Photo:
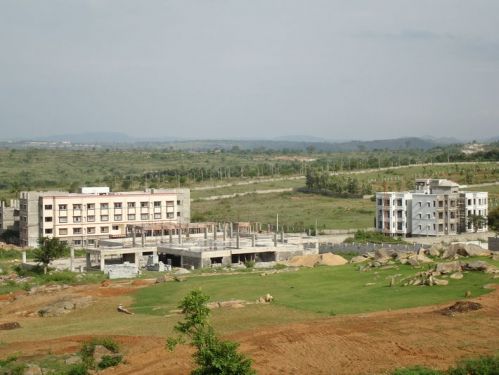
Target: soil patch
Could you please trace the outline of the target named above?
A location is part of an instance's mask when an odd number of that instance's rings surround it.
[[[456,313],[463,313],[471,311],[475,311],[481,309],[482,305],[479,303],[468,301],[459,301],[455,303],[455,304],[440,311],[441,313],[442,314],[448,316],[452,316]]]
[[[344,258],[340,256],[330,253],[324,253],[326,254],[314,255],[295,256],[289,261],[289,265],[298,267],[300,266],[309,267],[313,267],[319,265],[335,266],[347,264],[349,262]]]

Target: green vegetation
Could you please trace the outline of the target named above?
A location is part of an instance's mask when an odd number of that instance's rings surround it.
[[[122,356],[118,354],[120,350],[119,345],[113,340],[109,338],[95,338],[90,341],[83,344],[80,350],[79,354],[83,362],[87,369],[92,369],[96,368],[103,369],[109,367],[115,366],[122,362]],[[98,345],[102,346],[116,355],[110,356],[103,356],[99,363],[95,363],[94,356],[95,350]]]
[[[490,230],[494,231],[499,234],[499,206],[494,209],[489,211],[488,218],[488,226]]]
[[[184,282],[159,284],[136,291],[133,309],[137,314],[165,315],[176,308],[174,301],[178,300],[190,290],[201,288],[216,301],[236,299],[254,301],[260,296],[270,293],[274,298],[274,305],[294,309],[328,315],[332,313],[337,314],[346,314],[412,307],[441,303],[462,298],[467,290],[471,291],[473,296],[478,296],[488,292],[482,285],[498,281],[481,272],[469,272],[463,280],[449,280],[449,285],[444,287],[420,287],[402,286],[398,283],[392,287],[388,287],[390,279],[397,274],[402,274],[399,279],[411,276],[416,272],[411,266],[400,265],[398,269],[378,269],[374,272],[359,272],[354,265],[331,267],[324,266],[311,269],[301,269],[295,272],[283,272],[262,277],[256,272],[251,272],[228,276],[216,275],[208,277],[198,276],[189,277]],[[496,264],[486,258],[484,260]]]
[[[334,198],[311,194],[290,193],[276,193],[260,195],[253,194],[240,197],[220,200],[195,202],[191,205],[193,221],[243,221],[260,222],[264,224],[276,224],[276,214],[279,214],[279,224],[287,232],[300,232],[314,227],[317,219],[319,230],[333,228],[340,229],[367,228],[372,226],[375,208],[372,202],[368,200],[356,199]],[[266,230],[265,225],[262,229]]]
[[[499,356],[486,356],[476,359],[470,359],[459,362],[456,367],[452,367],[445,371],[434,370],[420,366],[398,369],[393,372],[392,375],[495,375],[499,374]]]
[[[367,195],[372,194],[372,187],[369,183],[361,182],[355,177],[351,176],[344,176],[332,175],[328,172],[320,172],[313,170],[308,170],[306,177],[306,189],[302,190],[305,192],[312,192],[330,196],[349,197],[360,197],[363,195]]]
[[[43,237],[38,240],[39,247],[34,250],[34,259],[35,261],[43,264],[44,273],[47,273],[48,264],[53,260],[62,256],[65,252],[69,251],[67,244],[63,243],[56,237],[51,238]]]
[[[383,243],[398,244],[409,244],[400,237],[395,237],[385,236],[383,233],[363,230],[358,230],[354,235],[354,237],[350,237],[344,240],[345,243],[375,243],[379,244]]]
[[[198,367],[192,371],[191,375],[253,375],[257,373],[251,368],[252,361],[241,354],[237,352],[238,344],[230,341],[225,341],[220,339],[216,336],[213,328],[209,325],[208,320],[210,311],[206,304],[210,298],[199,290],[192,290],[180,303],[179,307],[184,315],[184,321],[178,323],[175,327],[175,330],[182,335],[176,338],[169,338],[167,344],[169,349],[173,350],[177,344],[184,341],[185,336],[196,349],[196,351],[193,356]]]

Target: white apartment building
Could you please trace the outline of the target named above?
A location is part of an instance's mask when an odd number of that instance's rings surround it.
[[[376,230],[391,236],[397,235],[404,236],[429,236],[452,235],[462,232],[487,231],[487,226],[483,225],[479,228],[473,228],[469,219],[471,215],[487,216],[488,196],[487,192],[459,192],[459,185],[451,181],[443,179],[416,179],[416,190],[409,192],[376,192]]]
[[[391,192],[381,193],[377,192],[376,195],[377,208],[376,225],[376,230],[391,236],[405,236],[410,233],[410,221],[412,209],[411,202],[412,195],[408,192]]]
[[[166,229],[179,224],[186,224],[190,222],[190,189],[148,189],[144,191],[124,192],[110,192],[108,188],[82,188],[82,193],[52,192],[21,192],[20,229],[20,242],[22,246],[36,246],[39,237],[57,237],[73,246],[82,246],[93,245],[99,239],[126,237],[132,226],[144,226],[154,224]]]
[[[461,221],[461,232],[486,232],[488,229],[487,221],[485,220],[476,229],[473,225],[471,219],[472,215],[476,215],[487,219],[488,211],[488,192],[476,192],[464,191],[460,193],[460,198],[464,207],[462,216]]]

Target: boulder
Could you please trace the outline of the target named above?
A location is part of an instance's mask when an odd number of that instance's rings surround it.
[[[456,272],[460,272],[462,270],[460,261],[455,261],[451,262],[443,263],[438,263],[436,266],[436,272],[440,272],[442,274],[448,274]]]
[[[495,261],[499,261],[499,252],[496,251],[492,253],[492,259]]]
[[[352,258],[351,257],[350,263],[355,263],[353,264],[364,262],[368,260],[369,259],[363,256],[356,256]]]
[[[179,268],[174,271],[175,276],[176,275],[180,275],[189,274],[192,272],[184,268]]]
[[[407,259],[407,263],[411,265],[412,266],[419,266],[420,264],[416,257],[417,256],[413,256],[413,257]]]
[[[451,280],[452,279],[454,279],[458,280],[463,278],[465,276],[460,272],[456,272],[450,275]]]
[[[457,254],[457,249],[452,245],[450,246],[444,250],[441,256],[444,259],[450,259],[455,258],[455,257]]]
[[[464,264],[463,268],[467,270],[474,271],[487,271],[490,267],[490,266],[487,262],[483,261],[476,261],[472,262],[469,262],[465,264]]]
[[[24,370],[24,375],[43,375],[43,372],[41,368],[37,365],[32,364],[28,364]]]
[[[397,251],[395,255],[396,259],[400,261],[404,259],[406,259],[413,255],[414,255],[414,253],[409,251]]]
[[[449,284],[448,280],[444,280],[435,278],[433,278],[433,285],[441,286],[445,286]]]
[[[8,322],[4,323],[0,323],[0,330],[11,330],[19,328],[21,328],[20,324],[17,322]]]
[[[428,251],[428,254],[431,256],[435,257],[439,257],[441,253],[442,249],[442,246],[439,244],[433,244]]]
[[[115,356],[115,353],[114,353],[106,348],[102,345],[96,345],[94,349],[93,357],[96,364],[98,364],[102,361],[103,357],[108,356]]]
[[[483,248],[477,245],[471,244],[463,244],[462,246],[458,247],[457,252],[459,255],[466,256],[490,256],[491,254],[490,250],[486,249]]]
[[[396,252],[394,250],[385,248],[379,248],[381,249],[377,249],[374,254],[375,255],[374,257],[378,262],[380,258],[381,259],[382,259],[394,257],[396,254]]]
[[[429,258],[422,253],[421,253],[416,256],[417,261],[421,263],[432,263],[433,261],[433,260]]]

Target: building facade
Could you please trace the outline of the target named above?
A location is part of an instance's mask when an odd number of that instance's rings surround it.
[[[375,222],[376,230],[390,236],[432,236],[453,235],[464,232],[487,231],[486,221],[488,205],[488,192],[463,192],[459,190],[459,185],[451,181],[443,179],[417,179],[415,191],[407,192],[376,192],[376,218]],[[475,220],[479,224],[475,227],[471,219],[475,215],[483,219]]]
[[[0,203],[0,235],[6,231],[10,231],[19,232],[19,200],[11,200],[9,205],[2,201]]]
[[[186,224],[190,222],[190,189],[148,189],[144,191],[126,192],[110,192],[108,188],[83,188],[81,193],[53,192],[22,192],[21,200],[20,242],[22,246],[36,246],[39,237],[56,237],[72,246],[92,246],[100,239],[126,237],[133,227],[139,227],[154,224],[168,228],[180,224]]]

